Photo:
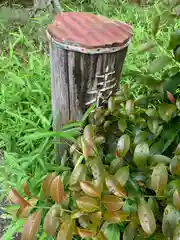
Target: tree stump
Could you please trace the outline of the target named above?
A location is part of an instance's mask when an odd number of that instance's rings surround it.
[[[76,13],[72,12],[58,14],[55,18],[54,23],[49,25],[47,33],[49,39],[50,45],[51,79],[52,97],[52,109],[54,121],[54,129],[57,131],[66,123],[70,120],[73,121],[81,120],[83,113],[91,104],[96,103],[97,108],[105,105],[109,97],[117,90],[119,83],[123,65],[126,55],[128,47],[132,34],[132,30],[130,26],[124,23],[110,20],[104,17],[86,13]]]

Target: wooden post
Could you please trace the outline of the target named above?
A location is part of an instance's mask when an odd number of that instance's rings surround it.
[[[111,95],[117,90],[119,83],[120,77],[128,46],[132,33],[131,28],[128,24],[113,22],[105,18],[86,13],[65,13],[57,15],[53,24],[49,25],[47,33],[49,38],[50,48],[51,76],[52,100],[52,109],[54,121],[54,129],[58,131],[62,126],[70,120],[74,121],[81,120],[83,113],[91,104],[96,103],[98,108],[99,107],[103,106]]]

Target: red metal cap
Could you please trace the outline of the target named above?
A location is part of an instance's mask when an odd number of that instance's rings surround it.
[[[102,16],[97,16],[97,15],[84,12],[66,12],[64,13],[58,14],[55,18],[54,22],[48,26],[48,34],[54,41],[62,46],[63,45],[69,46],[77,48],[94,49],[101,48],[122,47],[120,48],[126,47],[123,45],[127,45],[132,35],[132,29],[130,25],[120,22],[110,20]]]

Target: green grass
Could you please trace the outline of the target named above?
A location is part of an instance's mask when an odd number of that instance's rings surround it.
[[[1,36],[3,35],[4,41],[1,47],[0,66],[1,93],[0,96],[0,148],[8,157],[8,161],[4,164],[13,164],[5,169],[9,175],[13,173],[13,177],[8,177],[8,186],[17,184],[16,177],[19,179],[18,183],[24,180],[27,176],[28,172],[32,173],[37,168],[46,170],[46,162],[52,160],[52,155],[50,155],[52,148],[52,143],[46,139],[38,140],[27,140],[24,136],[50,128],[51,116],[50,83],[50,67],[48,53],[44,51],[45,47],[44,40],[46,24],[52,20],[47,14],[43,14],[35,20],[29,20],[25,26],[19,27],[11,18],[11,23],[10,27],[6,18],[1,18]],[[135,5],[123,3],[116,7],[112,4],[107,5],[103,8],[98,8],[97,14],[104,14],[113,19],[124,21],[132,25],[134,34],[125,63],[121,81],[132,82],[134,85],[136,95],[143,91],[143,87],[137,87],[132,74],[133,71],[145,71],[151,59],[153,59],[158,49],[150,53],[138,54],[138,45],[150,39],[151,39],[151,23],[152,7],[140,8]],[[164,26],[158,35],[158,42],[167,46],[169,33],[172,29]],[[65,11],[84,11],[84,4],[77,5],[75,2],[65,2],[63,6]],[[88,10],[95,13],[94,5]],[[17,23],[22,20],[16,19]],[[19,175],[20,168],[22,171]],[[2,180],[5,185],[3,176]]]
[[[28,21],[25,26],[19,27],[12,19],[10,24],[5,18],[0,18],[0,34],[2,39],[0,49],[1,53],[0,58],[0,79],[1,83],[0,100],[0,149],[4,154],[5,160],[0,168],[0,181],[3,186],[3,193],[6,194],[9,188],[13,187],[22,192],[24,182],[30,177],[34,177],[34,186],[45,175],[50,168],[54,169],[53,148],[53,144],[51,138],[44,138],[37,140],[33,140],[27,135],[48,130],[51,124],[50,76],[50,66],[49,59],[44,42],[44,30],[47,24],[51,19],[47,14],[43,14],[38,19]],[[111,18],[127,22],[133,26],[133,37],[126,60],[121,81],[131,82],[134,86],[135,94],[138,95],[143,91],[144,87],[137,87],[135,80],[132,74],[133,71],[145,71],[151,60],[155,57],[157,52],[163,52],[163,49],[157,49],[148,53],[138,54],[138,45],[151,39],[151,22],[152,8],[148,7],[144,8],[140,8],[135,5],[122,3],[115,7],[111,4],[104,6],[97,6],[87,7],[89,11],[93,12],[97,11],[98,13],[106,15]],[[173,28],[168,28],[164,25],[157,36],[157,40],[160,45],[168,45],[169,33]],[[65,11],[84,11],[84,5],[69,1],[63,5]],[[177,21],[175,27],[180,26]]]

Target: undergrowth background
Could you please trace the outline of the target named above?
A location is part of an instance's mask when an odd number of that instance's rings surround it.
[[[53,157],[53,143],[50,137],[37,139],[39,132],[47,131],[51,125],[51,110],[50,87],[50,68],[48,52],[48,46],[45,31],[48,23],[52,22],[52,16],[46,12],[41,12],[39,16],[34,19],[27,20],[23,9],[17,10],[12,14],[9,9],[4,8],[0,8],[0,94],[0,150],[3,155],[5,160],[0,167],[0,180],[2,187],[2,193],[6,194],[10,186],[17,189],[21,192],[23,184],[29,177],[33,177],[35,185],[39,183],[43,175],[49,170],[57,169]],[[159,1],[154,1],[154,3],[143,7],[122,1],[115,3],[115,1],[108,1],[111,3],[101,4],[85,5],[84,2],[70,1],[62,1],[62,6],[64,11],[87,11],[105,15],[111,18],[123,21],[132,25],[133,29],[133,38],[126,58],[121,81],[131,83],[134,95],[137,96],[146,91],[146,87],[138,85],[133,77],[133,71],[145,71],[150,62],[155,58],[156,53],[164,50],[160,48],[140,55],[138,52],[138,45],[151,39],[151,29],[152,17],[154,10],[159,11]],[[167,46],[170,34],[169,33],[179,26],[179,21],[176,24],[168,27],[164,24],[158,34],[157,39],[159,46]],[[4,17],[8,14],[9,17]]]

